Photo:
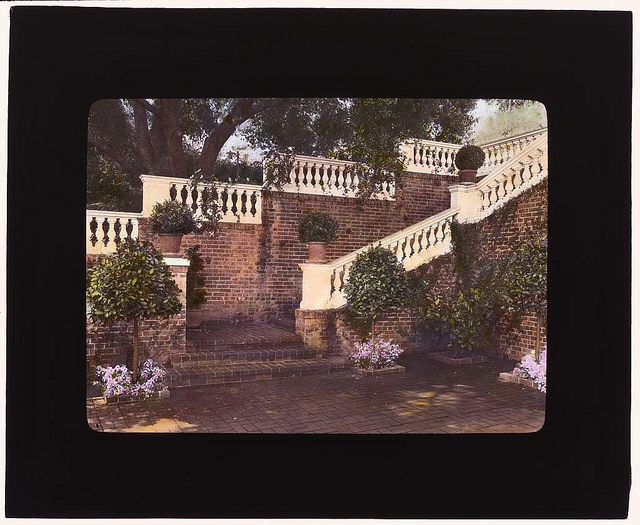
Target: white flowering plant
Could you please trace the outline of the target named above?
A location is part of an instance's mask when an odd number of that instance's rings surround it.
[[[530,355],[525,356],[521,361],[513,370],[513,374],[517,377],[527,378],[533,380],[537,385],[539,390],[546,393],[546,373],[547,365],[546,361],[547,357],[547,352],[545,348],[540,354],[540,357],[538,362]]]
[[[356,343],[354,352],[349,355],[349,359],[354,367],[362,369],[379,369],[393,366],[398,358],[404,351],[400,346],[396,344],[391,340],[386,340],[379,336],[375,342],[369,341],[362,343]]]
[[[154,393],[163,391],[167,389],[163,384],[166,373],[162,368],[155,366],[152,360],[148,359],[139,367],[138,374],[138,380],[133,383],[131,371],[124,365],[117,365],[114,367],[96,367],[94,375],[97,379],[93,381],[93,385],[100,386],[104,395],[111,397],[123,395],[141,399],[151,397]]]

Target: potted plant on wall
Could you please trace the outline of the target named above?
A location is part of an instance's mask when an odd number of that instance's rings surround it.
[[[478,169],[483,165],[485,158],[485,153],[480,147],[472,145],[465,145],[457,153],[455,157],[455,164],[459,171],[459,181],[462,183],[475,183]]]
[[[160,251],[165,254],[176,254],[180,252],[180,247],[182,236],[193,232],[196,227],[192,211],[188,207],[176,201],[165,200],[164,202],[156,203],[153,208],[149,220],[149,227],[151,232],[158,234],[159,244]]]
[[[189,328],[199,328],[201,321],[201,307],[206,301],[206,290],[204,289],[205,281],[201,271],[204,269],[204,262],[199,253],[200,245],[196,245],[185,250],[185,257],[190,261],[190,265],[187,274],[186,295],[187,317],[186,321]]]
[[[326,255],[326,246],[335,239],[339,224],[331,217],[323,213],[311,212],[304,215],[300,221],[298,226],[299,240],[308,245],[308,253],[309,257],[307,262],[312,263],[323,263],[327,262]]]

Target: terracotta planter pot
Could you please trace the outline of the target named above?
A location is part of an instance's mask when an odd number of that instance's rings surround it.
[[[187,309],[186,316],[186,323],[188,328],[199,328],[201,323],[202,315],[202,309]]]
[[[308,263],[323,263],[327,262],[326,253],[327,242],[308,242]]]
[[[160,251],[164,254],[176,254],[180,253],[180,248],[183,235],[181,234],[168,234],[158,234],[159,243],[159,247]]]
[[[459,182],[463,183],[475,183],[476,181],[477,170],[459,170]]]

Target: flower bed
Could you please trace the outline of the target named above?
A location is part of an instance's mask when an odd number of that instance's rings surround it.
[[[97,379],[93,381],[93,385],[100,386],[105,400],[109,403],[140,399],[165,398],[170,394],[163,382],[167,372],[161,368],[154,365],[153,360],[149,359],[143,363],[138,372],[138,380],[133,383],[131,371],[124,365],[117,365],[113,367],[96,367],[94,374]]]
[[[388,373],[404,372],[405,368],[396,364],[396,360],[404,351],[400,346],[392,342],[379,337],[375,342],[368,341],[364,343],[355,343],[356,350],[348,356],[356,373],[363,375],[378,375]]]
[[[525,356],[518,365],[517,364],[513,371],[513,376],[524,379],[531,379],[537,386],[538,390],[546,393],[546,373],[547,363],[546,365],[547,352],[545,348],[540,354],[538,362],[530,355]]]

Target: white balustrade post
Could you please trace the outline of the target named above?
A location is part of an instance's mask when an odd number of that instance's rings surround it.
[[[303,274],[302,299],[300,306],[300,310],[318,310],[325,309],[327,304],[331,298],[331,278],[333,269],[330,265],[324,264],[300,263],[299,266],[302,270]]]
[[[149,217],[153,208],[154,204],[170,199],[169,191],[171,186],[171,178],[146,175],[141,175],[140,178],[143,183],[143,202],[142,217]],[[181,188],[177,188],[179,193]]]
[[[461,223],[472,222],[476,220],[481,209],[481,196],[475,183],[453,185],[448,188],[451,195],[451,208],[458,210],[457,220]]]

